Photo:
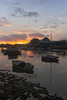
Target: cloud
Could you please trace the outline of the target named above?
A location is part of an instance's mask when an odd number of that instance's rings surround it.
[[[11,26],[11,24],[7,19],[6,17],[1,17],[0,20],[0,26],[5,26],[3,27]]]
[[[22,8],[18,7],[14,7],[13,10],[13,14],[12,12],[11,16],[16,17],[23,17],[21,16],[26,17],[38,17],[39,15],[39,13],[35,11],[26,11]]]
[[[58,24],[59,23],[53,23],[52,21],[52,24],[48,23],[50,24],[43,26],[45,27],[38,28],[41,30],[43,30],[49,28],[55,28],[59,27]],[[63,24],[62,22],[61,24]]]
[[[61,40],[67,40],[67,38],[61,38]]]
[[[50,28],[57,28],[59,26],[55,24],[56,25],[51,25]]]
[[[38,20],[34,20],[34,22],[38,22]]]
[[[18,41],[28,41],[28,43],[31,39],[35,38],[39,38],[40,39],[44,37],[45,37],[45,35],[41,33],[33,33],[29,34],[21,33],[23,34],[18,34],[6,35],[8,36],[4,35],[1,35],[0,37],[0,41],[2,41],[3,43],[3,41],[7,42]]]
[[[11,14],[11,16],[16,17],[18,17],[14,14]]]
[[[27,39],[27,35],[24,33],[22,34],[14,34],[6,36],[7,35],[0,36],[0,41],[13,41],[26,40]]]
[[[23,16],[26,17],[37,17],[39,14],[36,12],[24,12]]]
[[[45,37],[45,35],[41,33],[32,33],[27,35],[30,37],[33,38],[41,38]]]
[[[62,21],[67,21],[67,17],[60,17],[59,20]]]
[[[47,26],[43,26],[45,27],[39,28],[40,30],[43,29],[50,28]]]
[[[15,30],[12,32],[17,33],[31,33],[29,34],[34,33],[42,33],[44,31],[38,30],[34,29],[36,30],[32,29],[24,29],[22,30]]]

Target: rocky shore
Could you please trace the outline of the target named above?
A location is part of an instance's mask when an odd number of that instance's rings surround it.
[[[57,94],[51,95],[50,95],[48,91],[45,87],[41,87],[40,84],[38,84],[32,83],[28,81],[24,78],[23,77],[21,78],[15,75],[10,73],[11,72],[0,72],[0,100],[64,100],[62,98],[57,96]]]

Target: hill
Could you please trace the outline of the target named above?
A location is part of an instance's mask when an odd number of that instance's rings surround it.
[[[50,41],[46,36],[43,40],[42,38],[42,41]]]

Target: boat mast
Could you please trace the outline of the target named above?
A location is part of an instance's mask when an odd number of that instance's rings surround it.
[[[52,32],[50,35],[50,47],[52,50]]]
[[[52,32],[50,35],[50,41],[52,41]]]

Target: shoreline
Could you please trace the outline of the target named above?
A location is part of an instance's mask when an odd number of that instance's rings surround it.
[[[21,78],[7,71],[8,72],[4,71],[0,71],[0,100],[63,100],[61,97],[57,96],[57,94],[56,93],[52,95],[51,93],[50,95],[46,87],[41,87],[39,82],[38,84],[27,81],[28,80],[23,77],[21,77]]]

